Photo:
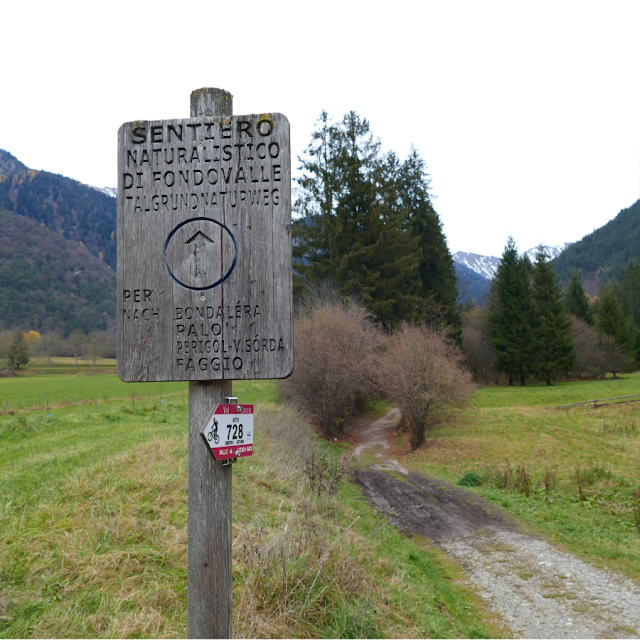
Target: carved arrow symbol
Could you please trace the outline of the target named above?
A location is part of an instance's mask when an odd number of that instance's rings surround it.
[[[207,244],[213,244],[213,240],[200,230],[185,242],[185,244],[190,246],[191,252],[191,260],[193,264],[194,274],[195,278],[206,278],[206,262],[204,252],[204,250]]]

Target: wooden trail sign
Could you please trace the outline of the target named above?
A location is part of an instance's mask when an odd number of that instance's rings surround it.
[[[230,638],[232,634],[232,541],[231,510],[232,466],[214,458],[202,431],[214,407],[233,395],[231,379],[285,378],[293,369],[290,155],[289,121],[279,113],[232,117],[232,95],[222,89],[206,88],[191,92],[191,119],[125,123],[118,132],[118,373],[124,381],[189,380],[188,636],[192,638]]]
[[[118,373],[124,381],[220,380],[282,378],[291,374],[293,363],[291,224],[291,174],[289,121],[282,114],[197,117],[187,119],[130,122],[121,126],[118,136]]]

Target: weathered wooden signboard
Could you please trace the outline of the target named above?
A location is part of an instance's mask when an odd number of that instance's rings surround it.
[[[124,381],[220,380],[281,378],[291,374],[293,363],[290,136],[288,119],[280,114],[128,122],[119,129],[118,170],[118,373]]]

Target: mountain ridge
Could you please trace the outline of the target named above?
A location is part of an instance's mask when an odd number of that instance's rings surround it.
[[[453,261],[464,266],[489,281],[493,279],[500,263],[501,258],[494,256],[486,256],[470,252],[465,252],[459,251],[452,255]],[[573,243],[564,243],[564,245],[542,245],[549,255],[550,259],[554,259]],[[534,247],[526,251],[521,255],[527,255],[533,263],[539,247]]]
[[[44,225],[69,239],[81,242],[93,255],[107,263],[112,269],[116,268],[116,228],[117,208],[113,188],[102,189],[86,185],[70,178],[44,171],[30,169],[7,151],[0,150],[0,208],[17,213]]]
[[[618,278],[623,270],[634,262],[640,262],[640,199],[630,206],[620,211],[613,219],[575,243],[555,260],[554,267],[563,283],[569,282],[573,269],[577,271],[587,293],[592,296],[598,295],[601,286]]]

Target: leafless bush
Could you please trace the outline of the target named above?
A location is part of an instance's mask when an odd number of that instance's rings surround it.
[[[463,367],[463,356],[460,350],[441,332],[422,326],[403,324],[388,340],[376,370],[377,383],[381,391],[396,401],[402,413],[404,421],[411,431],[411,448],[415,450],[423,444],[427,431],[450,417],[454,409],[463,405],[473,389],[471,374]]]
[[[321,455],[318,451],[314,451],[304,459],[304,473],[307,478],[312,493],[319,495],[325,494],[330,497],[336,495],[340,486],[344,471],[338,459],[330,459]]]
[[[603,378],[606,372],[612,373],[627,370],[631,360],[623,354],[620,348],[611,337],[597,333],[594,329],[577,318],[572,317],[572,336],[577,352],[576,364],[572,373],[575,377],[598,378]]]
[[[372,365],[375,351],[379,340],[377,331],[369,320],[367,311],[355,302],[332,297],[321,300],[316,298],[308,302],[300,312],[295,322],[295,367],[293,375],[282,383],[283,394],[319,420],[324,436],[330,439],[341,426],[350,408],[358,396],[369,391],[372,386]]]

